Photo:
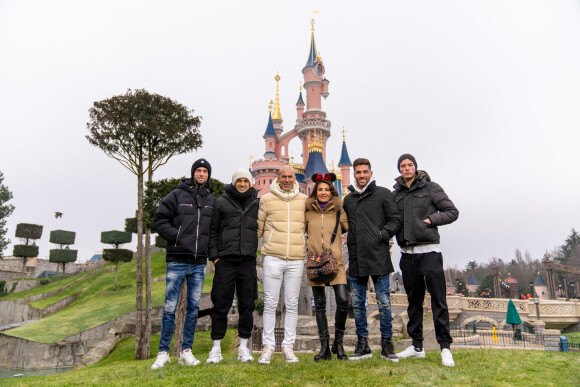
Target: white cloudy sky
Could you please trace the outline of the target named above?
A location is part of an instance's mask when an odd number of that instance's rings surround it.
[[[48,256],[50,229],[76,230],[80,261],[103,248],[99,241],[101,230],[121,229],[136,207],[136,178],[85,140],[88,110],[92,103],[137,87],[168,96],[194,109],[202,117],[203,148],[195,153],[176,157],[158,171],[156,178],[183,176],[197,157],[207,157],[214,167],[214,177],[228,182],[234,169],[248,165],[250,155],[260,157],[264,150],[262,136],[267,121],[267,102],[275,96],[275,73],[280,72],[280,97],[285,129],[293,128],[298,89],[310,42],[310,17],[318,9],[315,37],[330,80],[330,95],[323,105],[334,128],[327,153],[329,161],[339,157],[341,138],[339,131],[344,125],[351,159],[364,156],[371,160],[378,184],[391,187],[396,176],[396,160],[401,153],[414,153],[420,166],[442,185],[461,212],[458,222],[441,229],[445,265],[463,267],[468,260],[486,261],[492,257],[513,258],[515,249],[528,250],[534,258],[562,243],[572,227],[580,230],[580,156],[580,2],[576,1],[292,1],[0,1],[0,168],[13,195],[16,209],[7,222],[12,241],[16,223],[40,223],[45,226],[40,256]],[[56,220],[53,211],[63,211],[64,218]]]

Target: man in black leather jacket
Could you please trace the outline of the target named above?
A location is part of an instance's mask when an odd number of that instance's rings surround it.
[[[247,168],[241,168],[234,172],[232,179],[232,184],[228,184],[222,197],[216,200],[211,223],[209,257],[215,264],[215,272],[211,296],[214,305],[212,311],[212,325],[211,338],[215,341],[206,363],[217,363],[223,360],[220,343],[225,335],[227,327],[227,315],[234,299],[234,293],[237,294],[239,314],[238,331],[240,339],[238,358],[242,363],[254,360],[247,345],[253,328],[253,320],[254,300],[257,296],[256,261],[258,245],[257,228],[257,221],[259,205],[258,192],[252,185],[252,176]]]
[[[396,355],[400,358],[424,358],[422,327],[423,323],[423,305],[426,287],[430,294],[436,337],[441,349],[442,364],[451,368],[455,365],[450,349],[452,339],[449,332],[449,315],[446,300],[446,287],[441,250],[439,246],[440,239],[437,227],[454,222],[458,217],[459,212],[443,190],[438,184],[431,181],[427,172],[416,170],[417,164],[415,158],[409,154],[403,154],[398,160],[398,169],[401,174],[396,180],[394,194],[398,209],[403,217],[403,226],[397,234],[397,241],[401,249],[402,255],[400,263],[404,285],[408,300],[408,319],[407,330],[412,340],[412,345]]]
[[[160,236],[167,240],[166,257],[167,265],[165,301],[158,355],[152,369],[162,368],[169,360],[170,343],[174,332],[175,313],[183,283],[187,279],[187,305],[179,363],[191,366],[199,364],[191,352],[197,320],[207,261],[209,242],[209,232],[215,198],[210,193],[211,166],[207,160],[199,158],[191,167],[191,178],[182,179],[178,187],[163,199],[154,216],[154,226]]]

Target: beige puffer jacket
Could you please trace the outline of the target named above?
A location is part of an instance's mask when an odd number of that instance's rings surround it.
[[[305,203],[307,196],[299,192],[299,186],[296,181],[291,192],[285,192],[281,190],[278,184],[278,179],[276,178],[270,187],[270,192],[261,198],[260,203],[258,217],[258,238],[265,237],[261,249],[262,255],[269,255],[284,259],[297,260],[304,260],[306,252],[305,245]]]

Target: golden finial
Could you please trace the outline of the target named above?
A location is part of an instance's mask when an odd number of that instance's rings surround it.
[[[271,114],[272,110],[274,104],[272,100],[271,99],[268,105],[269,111]]]
[[[300,88],[300,92],[302,92],[302,84],[300,80],[300,84],[299,82],[300,86],[298,87]]]
[[[342,131],[343,138],[343,142],[345,142],[345,138],[346,130],[344,127],[344,125]]]
[[[252,167],[252,163],[253,157],[251,154],[249,157],[250,162],[249,164],[250,170]]]
[[[274,111],[271,119],[275,119],[282,120],[281,113],[280,114],[279,95],[279,80],[281,79],[278,73],[275,77],[276,83],[276,96],[275,100]]]
[[[308,152],[310,153],[317,152],[322,153],[323,149],[322,131],[321,133],[320,131],[320,140],[316,131],[312,132],[309,132],[308,141]]]

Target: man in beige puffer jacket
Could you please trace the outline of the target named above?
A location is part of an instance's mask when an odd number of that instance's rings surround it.
[[[293,351],[293,346],[296,336],[296,329],[298,314],[298,302],[304,266],[305,252],[305,205],[306,195],[299,192],[299,188],[293,168],[285,165],[280,170],[278,176],[271,185],[270,192],[261,198],[258,216],[258,238],[265,237],[260,251],[264,254],[263,269],[264,301],[263,324],[263,352],[258,362],[262,364],[269,364],[274,353],[275,341],[274,332],[277,306],[282,282],[284,281],[284,295],[286,311],[284,326],[284,339],[282,343],[282,354],[287,362],[297,362],[298,360]]]

